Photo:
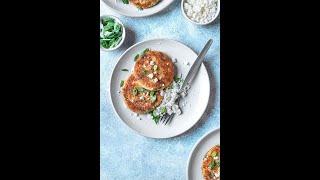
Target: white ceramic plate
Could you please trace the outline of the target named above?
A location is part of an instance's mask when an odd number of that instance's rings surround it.
[[[156,125],[152,119],[148,119],[146,114],[140,115],[137,117],[130,114],[134,114],[126,106],[123,100],[122,93],[118,93],[121,89],[120,84],[121,80],[125,80],[132,72],[135,63],[134,58],[136,55],[141,53],[144,49],[149,48],[152,50],[157,50],[166,53],[169,57],[178,59],[176,64],[174,62],[176,75],[182,73],[183,80],[185,78],[191,66],[197,57],[197,54],[189,48],[181,43],[170,39],[154,39],[135,44],[123,53],[123,54],[119,59],[112,73],[110,84],[110,95],[113,106],[120,119],[129,127],[141,135],[154,138],[167,138],[177,136],[190,129],[200,119],[206,108],[208,103],[210,92],[210,85],[208,73],[204,65],[202,64],[198,72],[190,84],[191,87],[188,91],[188,95],[180,100],[180,104],[187,101],[187,105],[181,108],[183,114],[179,115],[175,115],[171,122],[166,125],[160,123]],[[129,69],[129,71],[121,71],[121,69]],[[190,65],[183,64],[187,61]],[[136,119],[141,117],[141,120]]]
[[[170,5],[174,0],[162,0],[156,5],[150,8],[145,9],[141,11],[140,11],[133,5],[129,3],[130,4],[124,4],[123,5],[122,0],[119,0],[119,2],[116,2],[116,0],[102,0],[107,6],[115,11],[120,14],[131,17],[144,17],[152,15],[157,13],[161,11]]]
[[[187,179],[190,180],[201,180],[203,179],[202,170],[201,170],[203,159],[206,153],[214,146],[218,144],[220,144],[220,128],[218,128],[206,134],[196,143],[191,152],[188,159],[187,170]]]

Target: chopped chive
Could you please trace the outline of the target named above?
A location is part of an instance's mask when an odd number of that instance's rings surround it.
[[[128,0],[123,0],[121,1],[125,4],[129,4]]]
[[[141,70],[141,73],[145,75],[146,74],[145,70]]]
[[[154,95],[149,97],[151,97],[151,102],[154,103],[156,101],[156,97],[158,96]]]
[[[152,115],[153,119],[156,124],[158,123],[158,117],[159,119],[158,114],[157,116],[155,109],[152,113]]]
[[[122,87],[124,83],[123,79],[120,83],[120,87]]]
[[[144,9],[140,7],[136,8],[140,11],[142,11]]]
[[[154,65],[154,71],[157,71],[158,66],[156,65]]]
[[[139,58],[139,54],[138,54],[134,57],[134,61],[135,61]]]
[[[127,69],[120,69],[123,71],[130,71]]]

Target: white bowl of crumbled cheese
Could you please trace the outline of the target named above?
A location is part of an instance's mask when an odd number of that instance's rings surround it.
[[[182,0],[181,4],[181,8],[183,16],[189,21],[195,24],[200,25],[205,25],[209,24],[215,20],[219,14],[220,10],[220,0]]]

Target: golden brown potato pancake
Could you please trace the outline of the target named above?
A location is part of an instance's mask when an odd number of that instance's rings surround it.
[[[156,99],[153,103],[151,100],[150,93],[152,92],[143,89],[137,81],[134,75],[132,73],[124,83],[122,87],[122,92],[124,100],[126,105],[130,110],[139,114],[142,114],[147,113],[153,110],[160,105],[163,99],[159,92],[155,91],[154,94],[156,95]]]
[[[174,65],[170,58],[164,53],[163,52],[155,51],[148,51],[143,55],[138,58],[134,67],[134,74],[141,86],[149,90],[158,90],[163,89],[169,86],[171,83],[174,77],[175,72],[174,71]]]

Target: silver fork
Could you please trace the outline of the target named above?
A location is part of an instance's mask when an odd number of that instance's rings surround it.
[[[179,101],[181,96],[180,94],[181,94],[184,89],[190,82],[190,81],[194,76],[199,69],[205,56],[211,45],[213,41],[211,38],[206,44],[200,53],[190,69],[185,79],[185,80],[178,93],[180,96],[178,97],[176,101],[178,101],[178,105],[179,105]],[[166,114],[160,118],[159,122],[163,121],[163,122],[165,125],[172,120],[175,114],[176,113],[172,113],[171,115]]]

